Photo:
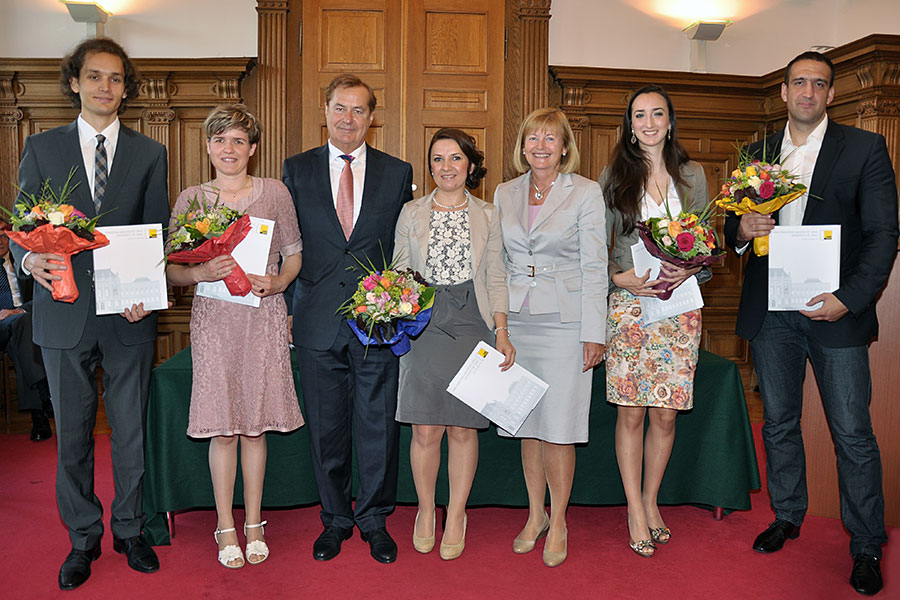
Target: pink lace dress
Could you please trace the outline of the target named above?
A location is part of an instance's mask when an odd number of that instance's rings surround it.
[[[193,300],[190,328],[193,368],[192,392],[187,435],[197,438],[239,434],[253,436],[269,431],[291,432],[303,425],[291,369],[286,304],[282,294],[262,298],[258,308],[197,296]],[[279,180],[254,178],[250,197],[230,206],[249,215],[275,221],[267,268],[268,274],[278,274],[279,255],[288,256],[301,252],[302,244],[294,206],[289,192]],[[184,213],[191,198],[205,193],[208,202],[215,202],[215,192],[207,185],[190,187],[179,194],[172,214]]]

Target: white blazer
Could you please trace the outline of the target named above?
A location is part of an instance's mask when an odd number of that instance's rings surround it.
[[[469,195],[469,213],[472,269],[476,300],[481,315],[489,329],[494,330],[493,313],[508,313],[508,294],[506,284],[506,270],[502,253],[502,241],[495,206],[476,197]],[[396,227],[393,261],[398,269],[410,268],[424,275],[429,241],[433,192],[425,196],[411,201],[403,206]]]
[[[527,294],[529,298],[529,309],[532,314],[560,313],[561,322],[581,322],[581,341],[605,344],[607,304],[607,250],[605,236],[605,205],[599,184],[576,174],[561,174],[545,200],[531,228],[528,223],[530,172],[500,185],[495,190],[494,203],[499,213],[508,277],[510,311],[519,312]]]

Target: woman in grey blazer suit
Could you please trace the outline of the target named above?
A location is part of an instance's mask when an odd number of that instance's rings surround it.
[[[508,298],[499,224],[494,206],[469,194],[465,187],[476,188],[486,171],[482,166],[484,155],[476,148],[474,139],[462,130],[443,128],[434,135],[428,153],[432,176],[437,186],[431,194],[405,204],[397,222],[394,250],[395,267],[417,271],[437,288],[431,322],[400,361],[397,421],[413,424],[410,460],[419,506],[412,539],[416,551],[430,553],[435,543],[435,485],[441,457],[441,441],[446,430],[448,441],[448,466],[450,497],[440,555],[445,561],[459,557],[464,549],[466,522],[465,510],[478,462],[477,428],[487,428],[488,420],[446,391],[448,383],[479,341],[493,343],[505,356],[502,369],[512,366],[516,352],[509,340],[507,322]]]
[[[642,557],[649,557],[671,538],[657,507],[657,495],[673,444],[677,411],[692,407],[693,378],[698,358],[700,334],[700,310],[650,323],[644,323],[638,296],[658,296],[653,286],[663,280],[673,289],[701,269],[682,269],[663,261],[658,279],[650,280],[649,273],[635,273],[630,247],[640,240],[636,223],[654,216],[664,216],[669,209],[674,216],[681,210],[699,213],[709,201],[703,168],[691,160],[677,139],[675,112],[666,91],[656,86],[648,86],[637,91],[628,104],[621,136],[608,166],[599,179],[607,205],[606,222],[607,240],[611,245],[609,268],[610,290],[607,339],[607,401],[619,406],[616,431],[617,458],[628,505],[627,514],[631,549]],[[649,414],[649,428],[644,439],[644,420]]]
[[[607,271],[603,202],[599,184],[573,173],[580,161],[567,117],[558,109],[540,109],[530,114],[520,126],[513,165],[524,175],[497,187],[494,198],[499,214],[508,273],[510,304],[510,333],[518,348],[517,361],[551,386],[514,437],[521,439],[522,458],[530,509],[528,521],[512,545],[517,554],[532,551],[538,538],[547,535],[542,559],[547,566],[557,566],[565,560],[567,551],[566,511],[574,475],[575,455],[574,443],[588,442],[588,419],[591,397],[592,370],[603,358],[605,338]],[[549,520],[543,506],[548,485],[551,499],[551,515]]]

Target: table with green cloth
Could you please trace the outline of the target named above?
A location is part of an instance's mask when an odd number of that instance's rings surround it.
[[[701,350],[695,378],[694,409],[678,414],[674,449],[659,492],[660,504],[690,504],[731,510],[750,509],[750,491],[761,487],[753,439],[739,371],[734,362]],[[148,519],[144,529],[151,544],[169,544],[167,512],[215,506],[208,464],[208,440],[192,439],[186,436],[190,398],[192,371],[191,353],[188,347],[153,371],[147,419],[143,508]],[[616,408],[605,401],[605,367],[601,364],[594,373],[589,442],[576,448],[576,469],[571,498],[572,504],[595,505],[625,504],[625,498],[617,465],[614,444]],[[262,505],[269,508],[308,505],[319,502],[313,474],[306,426],[292,433],[267,433],[268,457]],[[500,438],[493,427],[479,433],[479,464],[469,499],[469,506],[496,505],[518,507],[527,506],[527,495],[521,466],[519,441]],[[410,426],[401,426],[398,503],[415,503],[417,499],[409,464]],[[435,501],[442,504],[448,501],[445,442]],[[239,473],[235,488],[235,505],[242,504],[243,491]],[[292,358],[295,383],[300,394],[296,357]]]

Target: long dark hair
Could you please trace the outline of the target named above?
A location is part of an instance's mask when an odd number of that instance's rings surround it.
[[[678,140],[676,117],[671,99],[662,87],[655,85],[647,85],[636,91],[629,101],[624,117],[620,138],[613,151],[603,192],[607,205],[623,214],[624,234],[630,233],[641,218],[641,202],[650,174],[651,165],[648,158],[641,149],[637,141],[632,142],[632,110],[635,100],[642,95],[655,92],[664,98],[667,106],[670,123],[670,134],[664,143],[663,156],[667,171],[676,184],[682,183],[679,168],[689,160],[688,153]]]

